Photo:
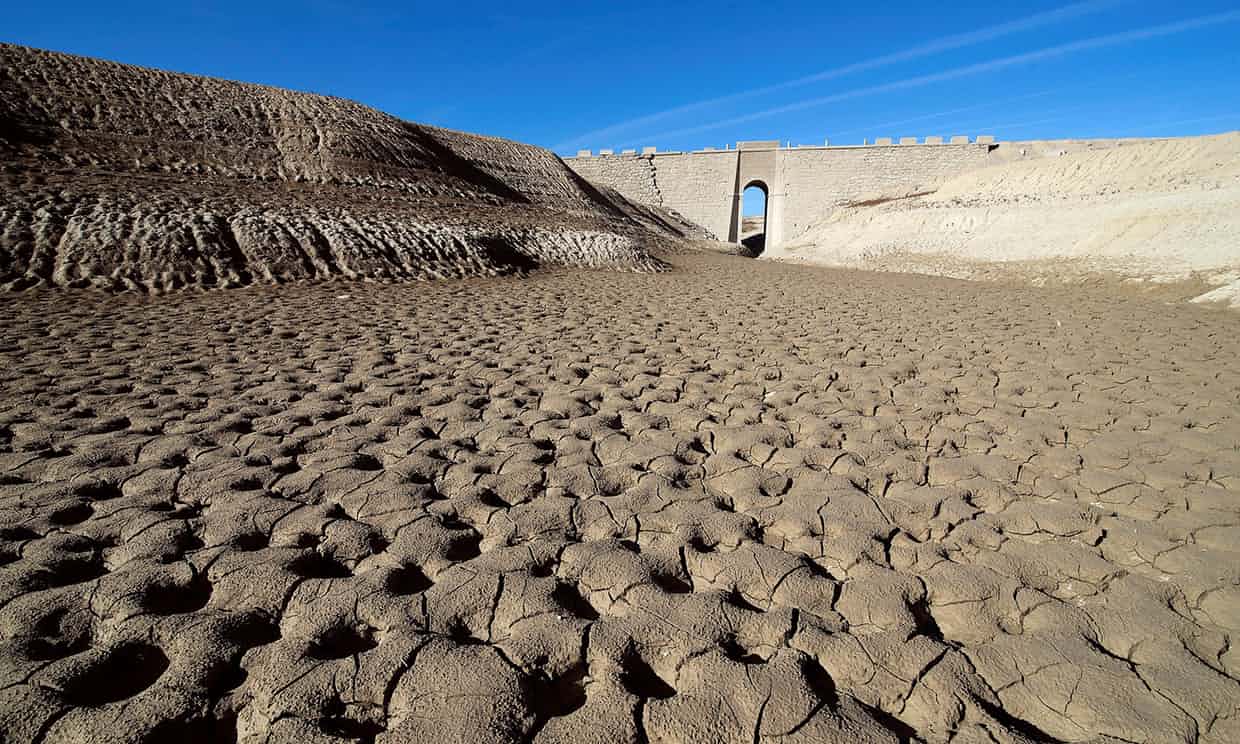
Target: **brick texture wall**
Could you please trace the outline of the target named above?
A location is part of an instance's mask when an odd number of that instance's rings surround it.
[[[960,145],[907,146],[786,150],[781,151],[784,204],[784,239],[790,239],[799,235],[813,223],[841,205],[880,194],[892,196],[912,191],[931,190],[950,178],[966,171],[987,165],[988,147],[970,144]]]
[[[769,183],[772,194],[783,194],[784,201],[782,237],[787,240],[795,237],[839,205],[878,194],[894,195],[917,189],[932,189],[952,176],[987,164],[989,148],[983,144],[958,145],[877,146],[850,148],[801,148],[777,150],[779,183]],[[632,200],[675,210],[724,240],[728,237],[737,184],[738,151],[727,151],[568,158],[567,164],[586,179],[614,188]]]

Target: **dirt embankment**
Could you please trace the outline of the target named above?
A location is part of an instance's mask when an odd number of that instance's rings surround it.
[[[935,192],[897,200],[877,200],[841,209],[776,251],[776,255],[842,266],[932,273],[968,278],[1016,277],[1039,282],[1096,280],[1109,277],[1147,286],[1180,283],[1187,298],[1227,301],[1240,307],[1240,132],[1215,136],[1148,141],[1097,150],[1040,148],[1045,157],[1007,161],[951,179]]]
[[[386,280],[498,273],[548,264],[650,269],[660,265],[645,249],[650,242],[674,240],[690,230],[683,222],[591,186],[543,148],[413,124],[346,100],[142,68],[0,44],[0,285],[13,289],[42,284],[147,290],[338,277]]]

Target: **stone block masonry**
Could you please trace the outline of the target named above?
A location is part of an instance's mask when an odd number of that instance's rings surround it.
[[[565,162],[586,180],[613,188],[633,201],[673,209],[723,240],[738,242],[741,223],[741,195],[748,186],[758,186],[767,193],[766,245],[770,248],[795,237],[836,208],[861,199],[931,190],[954,175],[987,165],[992,144],[955,137],[946,145],[941,137],[931,137],[923,144],[913,144],[905,137],[898,146],[889,139],[879,139],[874,146],[842,147],[823,146],[782,148],[777,141],[740,142],[735,149],[714,149],[685,153],[644,152],[607,157],[591,157],[583,153]]]

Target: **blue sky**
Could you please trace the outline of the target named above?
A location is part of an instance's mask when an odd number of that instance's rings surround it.
[[[1000,139],[1163,136],[1240,130],[1240,5],[1234,0],[1189,0],[1173,3],[1132,0],[1092,0],[1009,4],[966,0],[952,3],[690,2],[413,2],[97,2],[12,3],[5,10],[0,40],[143,65],[349,97],[407,119],[536,143],[569,155],[579,149],[655,146],[662,150],[720,146],[743,139],[777,139],[798,144],[851,144],[878,137],[995,133]]]

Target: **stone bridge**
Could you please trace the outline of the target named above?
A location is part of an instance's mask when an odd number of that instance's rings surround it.
[[[943,181],[965,171],[987,165],[989,153],[997,147],[992,137],[954,137],[945,142],[942,137],[929,137],[920,143],[914,138],[876,140],[874,145],[781,147],[779,141],[747,141],[730,148],[689,152],[623,151],[619,155],[604,149],[598,156],[586,150],[564,161],[587,180],[616,189],[634,201],[672,209],[710,231],[717,239],[739,242],[741,229],[742,193],[752,185],[766,193],[765,246],[775,246],[795,237],[836,208],[880,194],[894,196],[936,188]]]

